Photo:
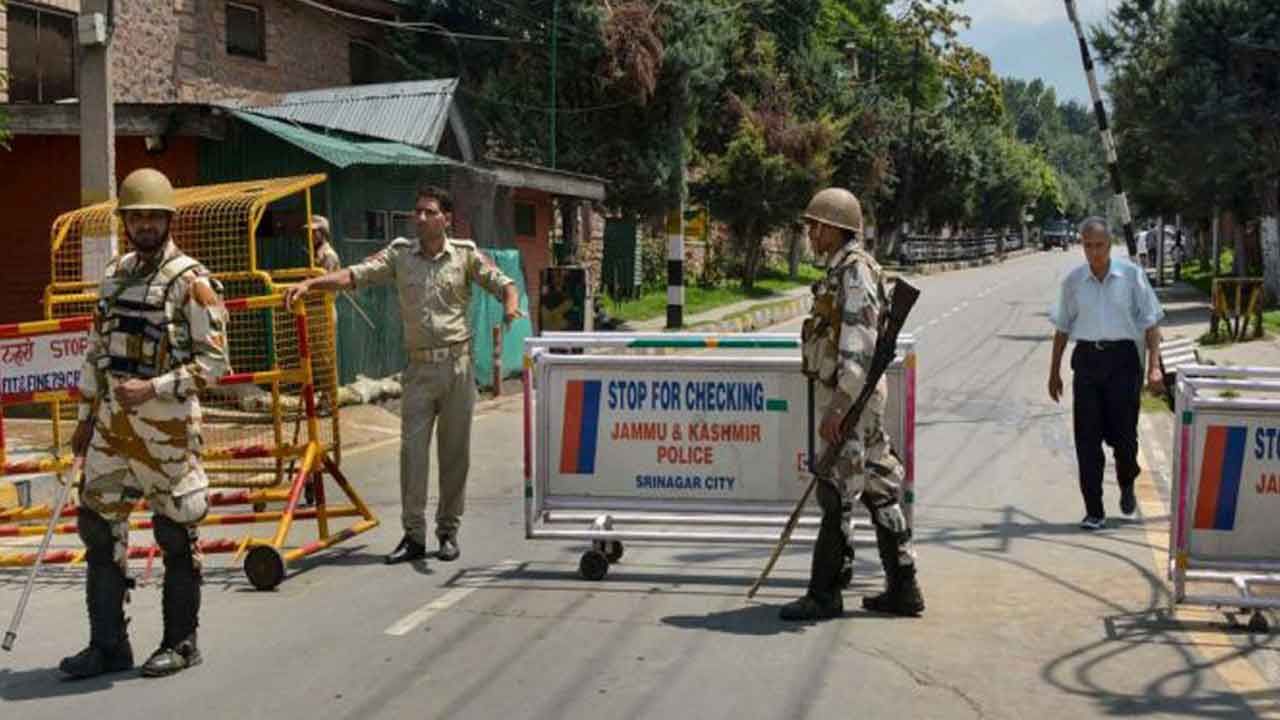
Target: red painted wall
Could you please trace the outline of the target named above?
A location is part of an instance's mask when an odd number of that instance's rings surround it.
[[[0,248],[4,260],[4,269],[0,276],[0,323],[34,320],[43,318],[43,292],[50,279],[50,232],[56,216],[80,207],[79,156],[79,138],[75,136],[14,136],[9,143],[9,150],[0,149]],[[177,187],[194,184],[198,176],[197,140],[193,138],[171,138],[165,152],[158,155],[147,155],[142,137],[119,137],[116,144],[117,183],[138,167],[154,167],[166,173]]]
[[[548,192],[517,188],[512,192],[513,208],[514,213],[514,202],[535,205],[535,236],[515,234],[515,243],[521,254],[522,262],[529,302],[529,311],[536,331],[540,329],[538,325],[541,282],[541,273],[544,268],[552,264],[550,241],[550,231],[552,223],[552,198]]]

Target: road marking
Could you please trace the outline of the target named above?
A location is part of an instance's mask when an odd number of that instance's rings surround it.
[[[397,428],[390,428],[382,426],[354,423],[347,423],[348,427],[399,436],[401,431]]]
[[[520,564],[513,559],[508,559],[496,565],[475,571],[466,571],[464,578],[485,578],[486,582],[452,589],[444,595],[411,612],[386,629],[384,634],[399,637],[408,634],[438,613],[455,605],[478,589],[483,588],[489,582]]]
[[[1178,622],[1190,643],[1213,668],[1230,690],[1237,694],[1260,717],[1268,716],[1259,703],[1271,693],[1272,687],[1259,671],[1232,642],[1223,642],[1223,633],[1192,628],[1179,622],[1176,613],[1186,609],[1175,606],[1175,613],[1170,619]],[[1150,473],[1144,469],[1135,483],[1136,490],[1142,509],[1143,527],[1159,577],[1165,577],[1168,565],[1168,529],[1157,527],[1146,520],[1164,513],[1168,508],[1161,500]],[[1140,452],[1147,454],[1149,462],[1154,454],[1146,451],[1150,444],[1140,442]],[[1146,435],[1155,435],[1151,430],[1151,425],[1144,419],[1141,423]],[[1174,489],[1171,482],[1171,498]]]

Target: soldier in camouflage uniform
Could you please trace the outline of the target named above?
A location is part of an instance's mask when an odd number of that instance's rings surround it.
[[[826,258],[827,276],[815,284],[813,310],[803,327],[803,372],[815,382],[815,404],[824,411],[819,433],[823,444],[842,443],[833,477],[818,479],[817,496],[823,515],[813,555],[808,594],[782,608],[781,617],[786,620],[817,620],[843,614],[842,586],[852,567],[853,548],[850,533],[852,501],[858,495],[872,518],[887,584],[885,593],[862,599],[864,609],[900,615],[920,615],[925,605],[915,577],[915,556],[910,544],[911,532],[900,504],[905,469],[891,447],[882,423],[887,396],[887,382],[881,378],[851,436],[840,435],[840,423],[862,390],[871,364],[883,312],[888,311],[882,268],[861,245],[862,215],[858,199],[846,190],[831,187],[815,195],[805,213],[814,250]]]
[[[415,211],[417,239],[397,238],[385,249],[354,266],[297,284],[287,292],[289,302],[313,290],[341,290],[367,286],[394,285],[397,289],[408,365],[403,373],[400,474],[404,537],[386,560],[389,565],[425,557],[427,495],[430,441],[434,426],[439,422],[440,497],[436,516],[437,558],[449,562],[460,556],[457,538],[464,506],[475,390],[470,344],[472,334],[467,315],[474,283],[503,300],[506,323],[520,316],[516,286],[472,242],[445,237],[453,206],[447,191],[426,186],[418,191]]]
[[[134,251],[112,261],[100,285],[80,389],[83,400],[72,444],[74,453],[85,458],[78,529],[86,549],[90,644],[84,651],[63,660],[59,668],[70,677],[83,678],[132,668],[133,658],[123,606],[132,583],[127,574],[128,516],[137,501],[145,499],[153,514],[153,534],[163,553],[165,572],[162,602],[165,629],[160,647],[141,669],[145,676],[169,675],[201,662],[196,639],[200,599],[201,567],[196,526],[208,512],[207,479],[199,458],[202,446],[199,393],[228,370],[225,334],[225,310],[206,268],[175,247],[168,233],[175,210],[173,187],[161,172],[144,168],[126,177],[119,194],[118,213]]]

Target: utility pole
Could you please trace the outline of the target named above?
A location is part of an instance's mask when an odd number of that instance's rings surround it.
[[[110,44],[113,20],[110,14],[111,0],[81,0],[81,13],[78,19],[79,61],[78,65],[79,89],[81,204],[86,205],[107,201],[115,197],[114,100],[112,84]]]
[[[558,44],[559,0],[553,0],[553,19],[551,31],[551,48],[550,81],[551,94],[549,114],[550,118],[549,157],[549,167],[555,170],[557,159],[556,147],[557,93],[557,66]]]
[[[913,182],[915,158],[915,139],[916,109],[918,90],[920,45],[921,41],[917,38],[913,49],[912,68],[912,87],[909,102],[908,155],[908,162],[902,197],[902,201],[907,217],[903,218],[902,234],[905,241],[909,226],[909,222],[914,206],[914,194]]]

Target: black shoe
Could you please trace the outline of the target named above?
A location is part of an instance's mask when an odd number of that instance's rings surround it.
[[[1106,528],[1106,518],[1099,516],[1086,516],[1080,523],[1081,529],[1092,531],[1101,530]]]
[[[396,564],[419,559],[426,557],[426,549],[424,545],[417,542],[406,535],[391,553],[386,556],[385,561],[387,565]]]
[[[920,616],[925,608],[923,597],[915,576],[914,566],[908,566],[899,570],[897,574],[889,578],[885,592],[876,596],[864,597],[862,601],[863,608],[869,611],[907,617]]]
[[[1121,491],[1120,508],[1122,513],[1127,516],[1132,516],[1136,510],[1136,497],[1134,489],[1131,487],[1126,489],[1122,487]]]
[[[842,598],[838,593],[831,602],[822,602],[807,594],[799,599],[783,606],[780,610],[779,617],[785,621],[812,621],[840,617],[844,611]]]
[[[131,646],[127,638],[114,648],[106,650],[92,644],[77,654],[63,659],[59,666],[60,671],[72,679],[86,679],[108,673],[128,671],[134,667],[134,662]]]
[[[200,664],[202,657],[196,644],[195,634],[171,648],[161,647],[155,651],[142,668],[141,673],[144,677],[161,677],[171,675]]]
[[[455,535],[443,535],[438,537],[439,545],[439,549],[436,554],[436,558],[444,562],[451,562],[457,559],[460,555],[460,549]]]

